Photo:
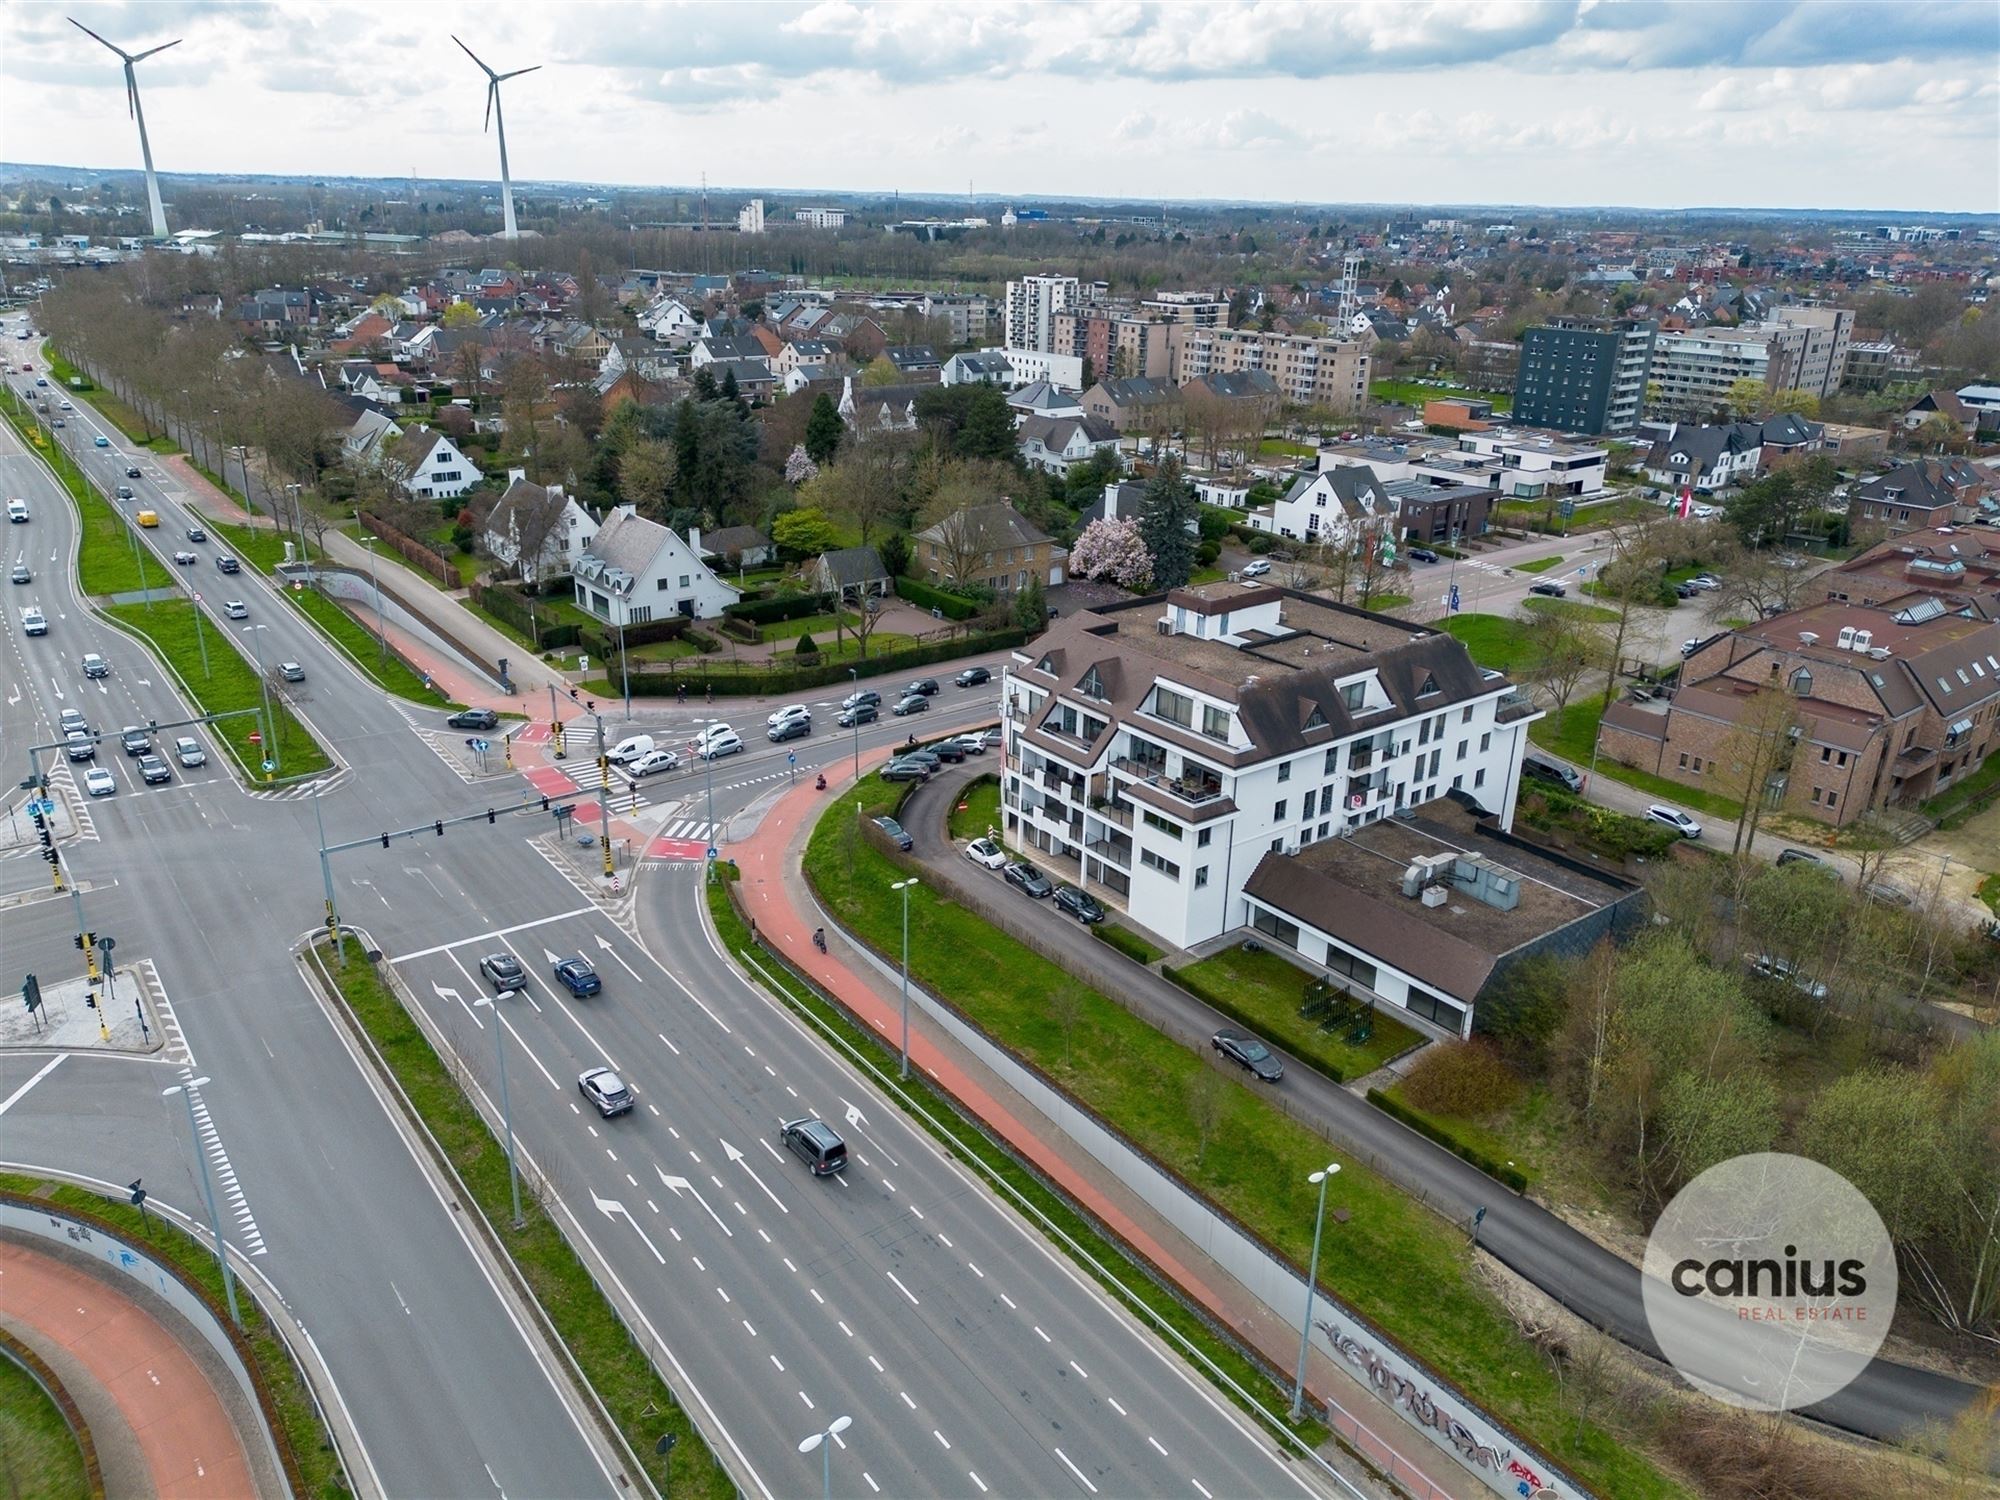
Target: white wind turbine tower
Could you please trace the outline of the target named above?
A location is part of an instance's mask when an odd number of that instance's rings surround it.
[[[167,235],[167,225],[145,126],[134,69],[136,63],[178,44],[180,39],[150,49],[135,55],[126,52],[72,18],[68,18],[81,30],[122,59],[131,117],[137,122],[144,163],[145,182],[151,215],[153,237],[163,240]]]
[[[497,129],[500,152],[504,236],[510,240],[518,238],[500,99],[500,84],[506,80],[538,70],[540,65],[498,74],[475,55],[455,34],[452,39],[481,69],[489,78],[487,97],[487,126]]]

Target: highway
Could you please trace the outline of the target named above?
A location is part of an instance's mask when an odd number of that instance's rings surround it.
[[[513,1119],[524,1155],[575,1221],[594,1269],[631,1296],[676,1385],[753,1491],[797,1494],[818,1479],[795,1445],[837,1415],[854,1416],[833,1462],[850,1486],[888,1493],[1271,1495],[1312,1488],[1270,1442],[1100,1294],[709,947],[699,916],[699,864],[661,864],[638,875],[641,904],[608,902],[553,844],[552,824],[515,776],[480,780],[437,717],[398,705],[352,672],[248,569],[228,582],[272,640],[265,660],[298,660],[308,672],[299,712],[342,761],[319,800],[330,842],[498,807],[497,819],[335,857],[340,914],[381,948],[447,1040],[471,1087],[498,1096],[495,1025],[503,1027]],[[390,1493],[587,1494],[612,1487],[497,1302],[290,959],[292,946],[322,915],[314,805],[299,789],[245,795],[212,756],[208,776],[144,790],[118,765],[119,791],[88,806],[94,833],[66,847],[93,929],[118,932],[120,958],[149,962],[186,1038],[171,1061],[69,1057],[9,1109],[5,1156],[122,1183],[137,1175],[184,1208],[198,1207],[181,1120],[157,1094],[190,1063],[213,1080],[204,1092],[242,1202],[231,1237],[282,1288],[323,1349]],[[21,695],[0,717],[0,756],[26,773],[25,744],[50,740],[57,710],[82,700],[96,729],[187,715],[135,645],[88,616],[56,563],[29,587],[52,609],[49,637],[24,640],[11,601],[4,675]],[[820,734],[778,747],[764,742],[762,706],[664,707],[641,724],[674,743],[727,714],[752,750],[714,766],[714,816],[702,770],[643,784],[643,797],[675,825],[715,839],[780,780],[842,761],[855,745],[818,698]],[[187,520],[149,461],[127,482],[122,438],[94,449],[95,421],[78,401],[65,429],[85,466],[163,516],[145,541],[170,555]],[[75,968],[73,907],[48,897],[4,913],[9,963],[61,975]],[[817,1111],[850,1132],[854,1158],[845,1176],[819,1181],[779,1147],[778,1120]],[[67,555],[69,507],[8,436],[0,486],[31,498],[36,551]],[[578,1094],[578,1072],[613,1065],[637,1093],[633,1113],[603,1121]],[[528,991],[483,1008],[478,958],[504,949],[529,971]],[[551,958],[580,951],[604,974],[605,993],[579,1002],[551,984]],[[923,730],[992,718],[991,690],[947,692]],[[0,1057],[0,1099],[28,1080],[46,1057]],[[0,890],[31,889],[47,868],[27,859],[7,867]],[[861,731],[864,749],[902,738],[911,726],[891,718]],[[90,649],[112,660],[110,678],[86,684],[76,663]]]

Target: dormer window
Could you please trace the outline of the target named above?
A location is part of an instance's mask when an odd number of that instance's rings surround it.
[[[1327,719],[1321,709],[1315,706],[1302,726],[1302,732],[1309,732],[1316,729],[1325,729],[1330,727]]]
[[[1433,695],[1440,691],[1433,675],[1427,672],[1418,690],[1418,697]]]
[[[1790,680],[1790,687],[1795,696],[1806,697],[1810,696],[1813,681],[1811,673],[1805,669],[1801,668],[1793,674]]]
[[[1078,684],[1077,690],[1085,696],[1102,701],[1108,696],[1096,667],[1092,665]]]

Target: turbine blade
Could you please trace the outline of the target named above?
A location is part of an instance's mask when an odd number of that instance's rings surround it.
[[[135,63],[179,44],[182,39],[175,40],[147,50],[130,58],[131,62]]]
[[[490,83],[487,98],[485,119],[482,128],[482,133],[490,129],[492,114],[498,90],[497,80]]]
[[[481,60],[460,39],[453,35],[452,40],[488,75],[490,79],[494,77],[494,71]]]
[[[498,82],[520,76],[540,70],[541,65],[536,65],[516,70],[498,75],[495,81]]]
[[[90,29],[72,17],[67,19],[78,28],[129,63],[133,60],[131,56]]]

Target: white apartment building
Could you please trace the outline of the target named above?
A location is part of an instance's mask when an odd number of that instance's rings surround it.
[[[1498,463],[1497,470],[1475,475],[1470,464],[1419,464],[1414,477],[1457,483],[1492,483],[1504,498],[1537,499],[1549,496],[1580,497],[1598,494],[1606,488],[1609,449],[1532,436],[1504,429],[1459,434],[1459,453]]]
[[[1036,349],[1011,347],[1002,350],[988,349],[980,352],[986,355],[1002,358],[1010,366],[1011,372],[1005,382],[1011,387],[1044,382],[1061,391],[1079,392],[1083,390],[1084,361],[1081,357]]]
[[[1652,395],[1647,414],[1656,417],[1701,417],[1727,408],[1730,385],[1739,380],[1757,380],[1770,391],[1787,387],[1786,365],[1793,366],[1806,341],[1806,330],[1754,325],[1741,328],[1712,328],[1683,332],[1661,332],[1655,338],[1649,377]],[[1795,348],[1793,359],[1787,360],[1787,335]]]
[[[1037,275],[1006,283],[1004,306],[1005,343],[1009,349],[1024,349],[1047,353],[1054,351],[1054,317],[1059,313],[1076,307],[1081,301],[1078,278],[1071,276]]]
[[[795,209],[794,221],[814,229],[838,229],[844,226],[847,214],[843,208],[815,208]]]
[[[1359,410],[1366,402],[1371,359],[1361,343],[1351,338],[1289,335],[1223,327],[1175,326],[1171,332],[1176,341],[1173,378],[1177,386],[1205,376],[1257,369],[1271,376],[1286,400],[1302,404],[1326,406],[1338,411]]]
[[[760,198],[753,199],[738,212],[738,231],[743,234],[762,234],[766,232],[765,208],[764,201]]]
[[[1793,383],[1799,388],[1824,399],[1837,391],[1844,375],[1855,319],[1854,310],[1828,306],[1802,305],[1776,308],[1769,322],[1788,327],[1805,329],[1806,337]]]
[[[1140,305],[1142,316],[1197,327],[1228,327],[1229,301],[1227,297],[1209,293],[1162,291],[1143,299]]]
[[[1262,583],[1214,583],[1073,613],[1018,651],[1002,679],[1004,833],[1086,888],[1124,907],[1127,920],[1182,948],[1250,923],[1244,885],[1265,855],[1291,853],[1458,791],[1511,827],[1527,727],[1540,713],[1502,674],[1480,669],[1453,636]]]

